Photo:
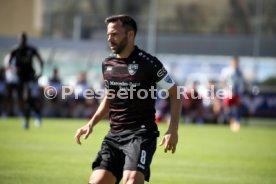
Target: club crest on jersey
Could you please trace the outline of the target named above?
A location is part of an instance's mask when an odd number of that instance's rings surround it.
[[[138,64],[129,64],[128,67],[128,71],[130,75],[134,75],[138,70]]]

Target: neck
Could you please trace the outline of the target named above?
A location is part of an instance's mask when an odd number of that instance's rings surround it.
[[[116,55],[117,58],[128,58],[133,51],[134,50],[134,46],[132,43],[132,45],[125,48],[121,53],[117,54]]]
[[[18,45],[20,46],[18,47],[24,48],[22,47],[26,47],[26,44],[22,43]]]

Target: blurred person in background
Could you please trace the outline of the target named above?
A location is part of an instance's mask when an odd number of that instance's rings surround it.
[[[49,88],[54,88],[56,93],[50,93],[55,91],[49,90],[50,94],[48,95],[52,98],[48,99],[46,97],[45,101],[45,105],[44,112],[45,116],[50,117],[60,117],[66,114],[66,112],[64,112],[67,108],[64,109],[62,106],[63,101],[62,100],[62,82],[59,75],[59,70],[58,68],[54,68],[52,71],[52,75],[50,79],[49,80],[48,85],[45,89],[45,90]]]
[[[39,53],[35,47],[28,45],[27,40],[27,35],[25,32],[21,32],[19,36],[18,43],[10,52],[10,56],[9,63],[10,66],[14,66],[16,70],[18,78],[18,96],[19,104],[20,108],[24,114],[24,118],[23,127],[28,130],[29,126],[30,112],[31,111],[29,102],[30,94],[30,87],[31,83],[35,81],[42,75],[43,67],[43,61]],[[40,74],[36,75],[36,72],[33,65],[34,65],[34,58],[37,58],[39,62],[40,66]],[[13,64],[13,59],[15,60],[15,64]]]
[[[240,129],[240,122],[241,118],[240,107],[240,98],[244,91],[244,85],[245,83],[243,75],[239,67],[239,58],[236,56],[234,56],[231,61],[230,66],[227,67],[222,69],[221,73],[221,77],[225,91],[225,97],[223,101],[223,106],[224,112],[228,121],[230,125],[230,129],[234,132],[238,132]]]
[[[90,94],[87,92],[91,90],[92,90],[89,85],[87,81],[87,73],[85,72],[80,72],[77,77],[77,81],[75,85],[74,86],[74,95],[76,99],[73,100],[71,105],[71,111],[72,117],[77,118],[82,118],[87,117],[89,116],[89,112],[87,112],[87,101],[88,99],[86,95]],[[92,110],[91,108],[90,110]]]
[[[109,16],[105,21],[107,28],[107,34],[109,45],[114,54],[103,61],[102,68],[103,76],[105,80],[106,93],[99,107],[94,115],[86,125],[78,129],[75,135],[76,143],[81,144],[80,139],[83,135],[86,139],[93,131],[94,126],[109,112],[110,124],[110,130],[104,138],[101,149],[92,165],[93,171],[89,180],[90,184],[100,183],[105,184],[118,184],[123,177],[123,184],[132,183],[143,184],[144,180],[149,181],[150,175],[150,165],[156,149],[157,139],[159,135],[158,127],[155,122],[155,99],[148,95],[144,99],[139,98],[138,91],[149,91],[152,87],[156,90],[156,85],[167,90],[170,97],[170,112],[171,116],[168,130],[162,139],[160,145],[164,145],[164,152],[170,151],[175,152],[178,140],[178,128],[181,105],[180,99],[177,99],[177,88],[175,83],[170,77],[167,71],[158,59],[135,46],[135,38],[137,30],[136,22],[129,16],[125,15]],[[133,92],[132,99],[129,95],[127,98],[120,98],[118,93],[121,90],[125,91],[130,90]],[[130,89],[135,86],[134,90]]]
[[[15,65],[15,57],[9,64],[10,58],[10,54],[7,54],[4,59],[5,72],[5,76],[7,88],[6,110],[8,116],[13,116],[15,115],[22,116],[22,112],[20,110],[22,109],[18,109],[18,95],[19,97],[18,90],[19,85],[18,82],[18,78]]]
[[[205,114],[205,117],[213,122],[215,122],[219,124],[223,124],[225,121],[224,112],[223,114],[223,109],[222,105],[223,105],[222,101],[223,99],[221,94],[222,93],[218,93],[218,90],[222,90],[223,89],[219,89],[219,87],[216,81],[214,80],[210,80],[208,81],[207,90],[207,98],[204,99],[204,104],[206,111],[204,114]],[[221,96],[217,96],[220,95],[221,95]]]
[[[167,99],[162,99],[157,97],[156,102],[156,122],[157,124],[163,121],[166,122],[168,121],[170,113],[170,109],[169,106],[170,108],[169,100]]]
[[[184,115],[185,122],[188,123],[193,123],[202,124],[204,123],[203,114],[203,102],[202,97],[199,93],[197,89],[197,82],[195,81],[193,81],[191,85],[187,90],[185,96],[182,101],[183,110],[182,111]]]

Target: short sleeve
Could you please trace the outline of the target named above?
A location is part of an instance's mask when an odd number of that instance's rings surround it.
[[[105,64],[106,60],[105,59],[102,63],[102,77],[103,75],[105,89],[109,89],[109,84],[107,80],[105,78]]]
[[[154,58],[153,65],[153,76],[154,80],[158,87],[162,88],[163,89],[170,89],[175,83],[173,79],[172,79],[167,71],[161,62],[156,58]]]

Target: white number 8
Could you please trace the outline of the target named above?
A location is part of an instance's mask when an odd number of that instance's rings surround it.
[[[147,151],[143,150],[142,149],[141,154],[140,160],[141,164],[145,164],[146,162],[146,152]]]

